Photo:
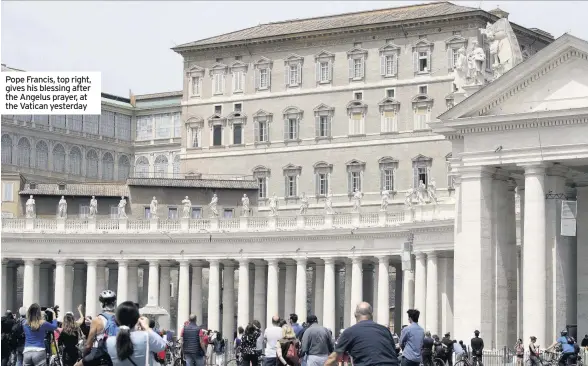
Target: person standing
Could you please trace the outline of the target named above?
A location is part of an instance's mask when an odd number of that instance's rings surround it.
[[[352,358],[354,365],[363,366],[399,366],[398,358],[394,349],[395,348],[394,341],[390,332],[385,326],[378,324],[373,321],[373,310],[370,304],[365,301],[356,306],[355,315],[357,323],[350,327],[346,328],[339,338],[335,347],[334,352],[330,354],[324,365],[329,366],[337,365],[337,357],[347,352]]]
[[[480,333],[477,329],[474,332],[474,338],[471,339],[472,359],[472,366],[476,366],[476,364],[479,364],[479,366],[483,366],[482,360],[483,354],[484,344],[483,339],[479,337]]]
[[[588,334],[586,334],[581,343],[581,347],[584,348],[588,347]]]
[[[410,309],[407,311],[409,323],[409,326],[403,329],[401,334],[400,341],[401,348],[403,352],[402,365],[405,366],[419,366],[422,360],[422,355],[421,351],[423,347],[424,335],[424,330],[418,323],[420,315],[420,311],[416,309]]]
[[[289,317],[288,321],[296,335],[296,336],[299,340],[301,339],[301,335],[300,333],[302,332],[303,328],[299,323],[298,325],[298,315],[294,313],[291,313]]]
[[[307,320],[308,327],[305,331],[302,338],[302,353],[306,358],[306,362],[308,366],[322,366],[330,355],[334,350],[331,333],[325,328],[319,325],[317,315],[310,315]]]
[[[276,314],[272,318],[272,324],[265,331],[263,337],[266,345],[265,352],[264,366],[275,366],[277,363],[277,354],[276,350],[277,342],[282,338],[283,334],[282,328],[279,327],[280,318]]]
[[[300,341],[297,339],[295,334],[292,328],[289,324],[285,324],[287,325],[282,326],[283,335],[282,339],[279,340],[276,345],[277,361],[280,366],[299,366],[300,364],[299,356],[301,347]]]
[[[16,366],[23,366],[23,353],[25,341],[24,325],[26,321],[27,310],[24,306],[19,309],[19,318],[15,320],[15,324],[12,329],[11,338],[13,341],[15,350],[16,362]]]
[[[218,366],[224,366],[225,341],[224,340],[221,331],[217,332],[215,338],[212,343],[213,343],[213,349],[215,357],[215,365]]]
[[[197,316],[194,314],[189,315],[189,323],[183,328],[181,336],[182,338],[182,346],[186,364],[186,366],[204,366],[205,362],[205,355],[206,345],[202,336],[201,337],[202,332],[200,327],[196,324],[197,320]]]
[[[524,345],[522,339],[518,339],[515,345],[516,361],[516,366],[522,366],[524,361]]]
[[[450,337],[451,337],[450,332],[446,333],[441,341],[445,347],[445,359],[447,363],[448,366],[453,366],[453,342]]]
[[[423,366],[432,366],[433,364],[433,352],[434,340],[431,336],[431,334],[428,330],[425,334],[425,338],[423,339],[422,354],[422,360]]]
[[[531,336],[530,338],[529,349],[529,353],[530,353],[529,357],[531,365],[529,366],[539,366],[541,363],[539,359],[539,351],[540,347],[539,346],[536,342],[537,338],[535,336]]]
[[[63,347],[62,356],[63,362],[63,366],[73,366],[77,361],[79,357],[79,351],[77,347],[79,340],[80,331],[78,326],[75,321],[73,313],[68,312],[64,315],[63,326],[58,339],[58,345]]]
[[[53,314],[53,322],[48,322],[43,319],[41,308],[38,304],[34,303],[29,308],[27,311],[26,321],[24,325],[25,341],[23,352],[23,362],[24,366],[46,366],[47,358],[45,343],[45,339],[47,332],[53,332],[57,327],[57,320],[53,309],[46,309]]]
[[[15,321],[13,313],[8,309],[5,314],[1,319],[1,362],[2,366],[7,366],[10,360],[11,355],[15,348],[12,345],[10,341],[12,329],[15,325]]]
[[[257,366],[259,357],[257,350],[257,340],[260,336],[259,330],[252,324],[248,324],[245,330],[245,332],[241,340],[242,366]]]
[[[465,353],[460,343],[457,342],[457,340],[453,340],[453,350],[455,354],[455,359],[456,363],[460,361],[464,357]],[[481,363],[481,361],[476,359],[476,361]]]

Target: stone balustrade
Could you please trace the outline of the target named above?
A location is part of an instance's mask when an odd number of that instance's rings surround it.
[[[108,219],[100,218],[71,218],[67,219],[55,218],[24,218],[2,219],[2,232],[41,232],[94,233],[122,233],[169,232],[188,233],[211,232],[248,232],[271,231],[292,231],[363,228],[376,227],[391,227],[414,223],[453,219],[454,213],[454,204],[437,204],[417,205],[400,211],[388,212],[384,211],[360,213],[341,213],[317,215],[310,214],[295,216],[258,216],[231,218],[182,219],[168,219],[158,218],[141,220],[129,218]]]

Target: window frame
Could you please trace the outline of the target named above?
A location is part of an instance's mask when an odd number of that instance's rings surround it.
[[[14,182],[2,182],[2,202],[15,202],[14,197]],[[7,188],[10,187],[9,189]]]
[[[271,91],[271,77],[273,62],[267,58],[263,57],[254,64],[255,91]],[[265,80],[265,84],[262,83],[262,71],[264,71],[266,76],[264,80]]]
[[[313,165],[314,170],[315,188],[315,194],[316,198],[323,198],[327,196],[331,183],[331,177],[333,165],[328,163],[324,161],[319,161]],[[324,193],[321,189],[322,185],[321,178],[323,175],[325,178],[325,186]]]
[[[296,54],[292,54],[284,60],[285,69],[284,67],[285,75],[285,85],[286,89],[291,88],[297,88],[302,86],[302,77],[304,58]]]
[[[348,77],[350,81],[361,81],[365,80],[366,68],[366,62],[368,54],[367,50],[360,47],[355,47],[347,52],[349,71]]]
[[[433,105],[433,99],[425,94],[419,94],[414,97],[412,101],[413,113],[413,131],[426,131],[431,129],[429,125],[427,124],[431,122],[431,113]],[[423,125],[420,120],[422,114],[425,116],[425,122]],[[419,113],[423,110],[427,112],[424,114]]]
[[[273,114],[269,113],[261,109],[253,114],[254,132],[254,145],[270,145],[270,129],[271,123],[273,119]],[[262,125],[265,126],[265,134],[260,135]]]
[[[269,179],[271,175],[271,170],[264,166],[258,166],[253,169],[253,176],[260,185],[262,179],[263,181],[265,190],[263,192],[259,191],[258,194],[258,201],[267,201],[269,198],[268,192],[269,188]],[[265,194],[262,198],[261,193]]]
[[[364,185],[364,175],[366,163],[356,159],[346,162],[346,170],[348,178],[348,195],[351,196],[355,191],[355,184],[356,176],[358,180],[359,190],[361,192]]]
[[[219,148],[224,147],[226,143],[224,133],[225,135],[225,130],[227,119],[223,117],[218,114],[215,114],[208,118],[208,122],[210,130],[210,137],[209,148]],[[220,127],[220,133],[221,141],[220,145],[215,145],[214,136],[214,132],[216,127]]]
[[[198,98],[202,96],[203,81],[205,74],[205,68],[201,67],[197,65],[193,65],[190,69],[187,70],[186,75],[188,79],[188,94],[190,98]],[[193,91],[193,78],[198,78],[199,82],[198,83],[199,89],[197,95]]]
[[[287,142],[297,141],[301,141],[300,134],[300,129],[301,121],[303,117],[303,111],[296,107],[290,106],[283,110],[282,114],[284,119],[284,141]],[[291,132],[293,126],[294,133]]]
[[[396,193],[396,175],[399,163],[398,160],[391,157],[384,157],[378,160],[380,173],[380,191],[386,190],[392,193]],[[390,190],[389,187],[386,187],[386,172],[391,172],[392,186]]]
[[[432,56],[433,48],[434,44],[425,38],[421,38],[413,47],[413,71],[415,75],[427,75],[432,73]],[[426,66],[424,70],[421,70],[421,60],[426,60]],[[421,53],[425,53],[425,55],[421,55]]]
[[[177,206],[168,206],[167,209],[167,219],[170,220],[177,220],[180,218],[179,213],[179,207]],[[175,212],[175,218],[174,215],[169,215],[173,212]]]
[[[318,140],[325,139],[327,140],[332,138],[332,123],[334,115],[334,108],[322,103],[313,109],[315,117],[315,139]],[[324,117],[326,120],[326,131],[325,135],[321,134],[322,124],[322,120]]]
[[[383,134],[399,133],[398,122],[400,103],[396,99],[387,97],[383,99],[378,103],[380,115],[380,133]],[[392,122],[387,120],[390,118],[386,115],[390,112],[394,114]]]
[[[412,159],[413,177],[413,188],[416,189],[418,188],[420,181],[420,174],[421,170],[424,170],[425,178],[426,181],[423,182],[427,188],[428,186],[429,180],[431,172],[432,162],[432,158],[420,154]]]
[[[349,125],[348,136],[365,136],[365,120],[367,113],[367,105],[363,101],[359,100],[351,100],[347,105],[347,113],[349,121]],[[354,118],[357,114],[361,114],[361,119],[358,120]],[[356,128],[356,121],[359,121],[359,128]]]
[[[246,76],[248,69],[248,65],[239,60],[235,59],[237,60],[230,66],[230,71],[232,79],[232,94],[240,94],[245,92],[246,84]],[[239,75],[239,77],[236,76]],[[239,83],[236,82],[239,81]]]
[[[189,149],[202,149],[202,131],[204,126],[204,122],[202,118],[198,118],[192,117],[187,120],[186,123],[187,132],[186,135],[186,147]],[[194,140],[194,131],[196,131],[196,138],[198,142],[198,146],[193,146]]]
[[[303,167],[292,164],[288,164],[282,168],[284,177],[284,200],[294,200],[298,199],[300,194],[299,189],[299,182],[301,174],[302,168]]]
[[[325,50],[323,50],[315,56],[315,83],[318,85],[324,85],[331,84],[333,80],[333,68],[335,57],[335,55]],[[323,80],[322,75],[321,64],[325,63],[327,67],[326,72],[326,78]]]
[[[136,117],[136,141],[149,141],[154,139],[155,126],[154,119],[154,115],[141,115]],[[149,126],[149,129],[144,127]],[[147,120],[150,122],[147,124]],[[140,132],[143,135],[139,135]],[[149,136],[147,139],[147,135]]]

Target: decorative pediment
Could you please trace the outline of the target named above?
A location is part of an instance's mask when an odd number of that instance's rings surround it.
[[[334,107],[327,106],[326,104],[322,103],[321,104],[314,108],[313,111],[314,111],[316,115],[323,113],[324,115],[324,113],[328,114],[333,112],[334,111]]]
[[[189,76],[193,77],[198,76],[204,76],[205,72],[205,68],[201,67],[197,65],[195,65],[191,67],[186,71],[186,75]]]
[[[360,112],[365,114],[367,110],[367,106],[363,101],[359,100],[353,100],[348,103],[346,107],[348,112],[348,114],[356,113]]]
[[[401,103],[396,100],[393,98],[387,97],[383,99],[378,103],[379,106],[394,105],[398,105]]]
[[[259,60],[254,63],[254,66],[257,68],[272,67],[273,63],[273,61],[267,58],[262,56]]]
[[[381,165],[397,164],[398,162],[398,160],[388,156],[384,157],[383,157],[378,160],[378,163]]]
[[[368,51],[369,50],[357,47],[355,47],[348,51],[347,52],[348,57],[359,56],[367,57]]]
[[[245,124],[247,119],[247,117],[244,113],[240,112],[231,112],[227,117],[229,124],[240,123]]]
[[[204,120],[202,117],[198,116],[189,116],[185,123],[186,125],[193,126],[198,125],[202,125],[204,124]]]
[[[206,119],[208,120],[208,124],[211,126],[219,124],[223,124],[226,122],[226,118],[222,117],[220,114],[216,113]]]
[[[290,163],[283,167],[282,169],[285,175],[298,174],[300,174],[302,167],[298,165],[295,165]]]
[[[428,95],[426,94],[417,94],[416,96],[412,98],[412,103],[415,104],[432,104],[434,101],[435,100]]]
[[[467,39],[459,35],[454,35],[446,40],[445,39],[445,43],[448,49],[449,47],[453,48],[461,46],[466,46],[467,44]]]
[[[332,53],[325,50],[322,50],[321,52],[315,55],[315,60],[326,59],[334,59],[335,56],[336,55]]]
[[[285,65],[287,65],[291,63],[297,64],[298,63],[303,63],[304,59],[304,57],[296,54],[290,54],[284,61]]]
[[[433,47],[434,43],[424,38],[422,39],[421,39],[413,45],[413,50],[416,49],[425,48],[429,48]]]
[[[484,87],[438,117],[443,121],[482,116],[492,116],[530,113],[535,116],[542,112],[557,110],[566,110],[585,107],[588,103],[588,42],[567,34],[565,34],[524,62],[517,65],[491,83]]]
[[[218,73],[226,74],[228,69],[228,66],[224,64],[220,63],[215,63],[210,69],[210,74],[211,76]]]
[[[410,159],[414,162],[428,161],[432,161],[432,158],[425,156],[421,154],[420,154]]]
[[[297,107],[293,106],[290,106],[286,108],[282,111],[284,118],[292,117],[292,118],[296,117],[297,118],[301,118],[303,113],[304,112]]]
[[[252,171],[254,175],[259,176],[260,174],[264,174],[268,175],[271,173],[271,169],[261,165],[257,165],[259,166],[254,167]]]
[[[272,118],[273,118],[273,114],[265,111],[266,110],[260,109],[251,116],[257,121],[266,121],[271,122]]]
[[[313,164],[313,168],[316,169],[332,169],[333,165],[328,163],[324,161],[320,161]]]
[[[234,61],[236,62],[232,63],[230,67],[231,71],[244,71],[246,72],[248,68],[248,64],[245,63],[241,61]]]
[[[355,159],[353,159],[349,161],[344,164],[348,167],[364,167],[366,163],[362,161]]]
[[[384,55],[389,54],[399,53],[401,49],[401,47],[392,43],[388,43],[379,49],[380,54]]]

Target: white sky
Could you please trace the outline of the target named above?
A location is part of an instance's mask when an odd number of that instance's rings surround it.
[[[127,97],[130,88],[136,94],[182,90],[182,57],[169,49],[173,46],[268,22],[414,4],[428,2],[424,1],[245,1],[240,2],[140,1],[125,2],[121,1],[60,1],[1,1],[1,61],[9,66],[30,71],[102,71],[102,88],[105,92]],[[553,34],[556,38],[566,32],[583,39],[588,39],[588,28],[585,23],[588,12],[588,1],[453,1],[461,5],[491,10],[497,6],[510,13],[509,20],[522,26],[540,28]]]

